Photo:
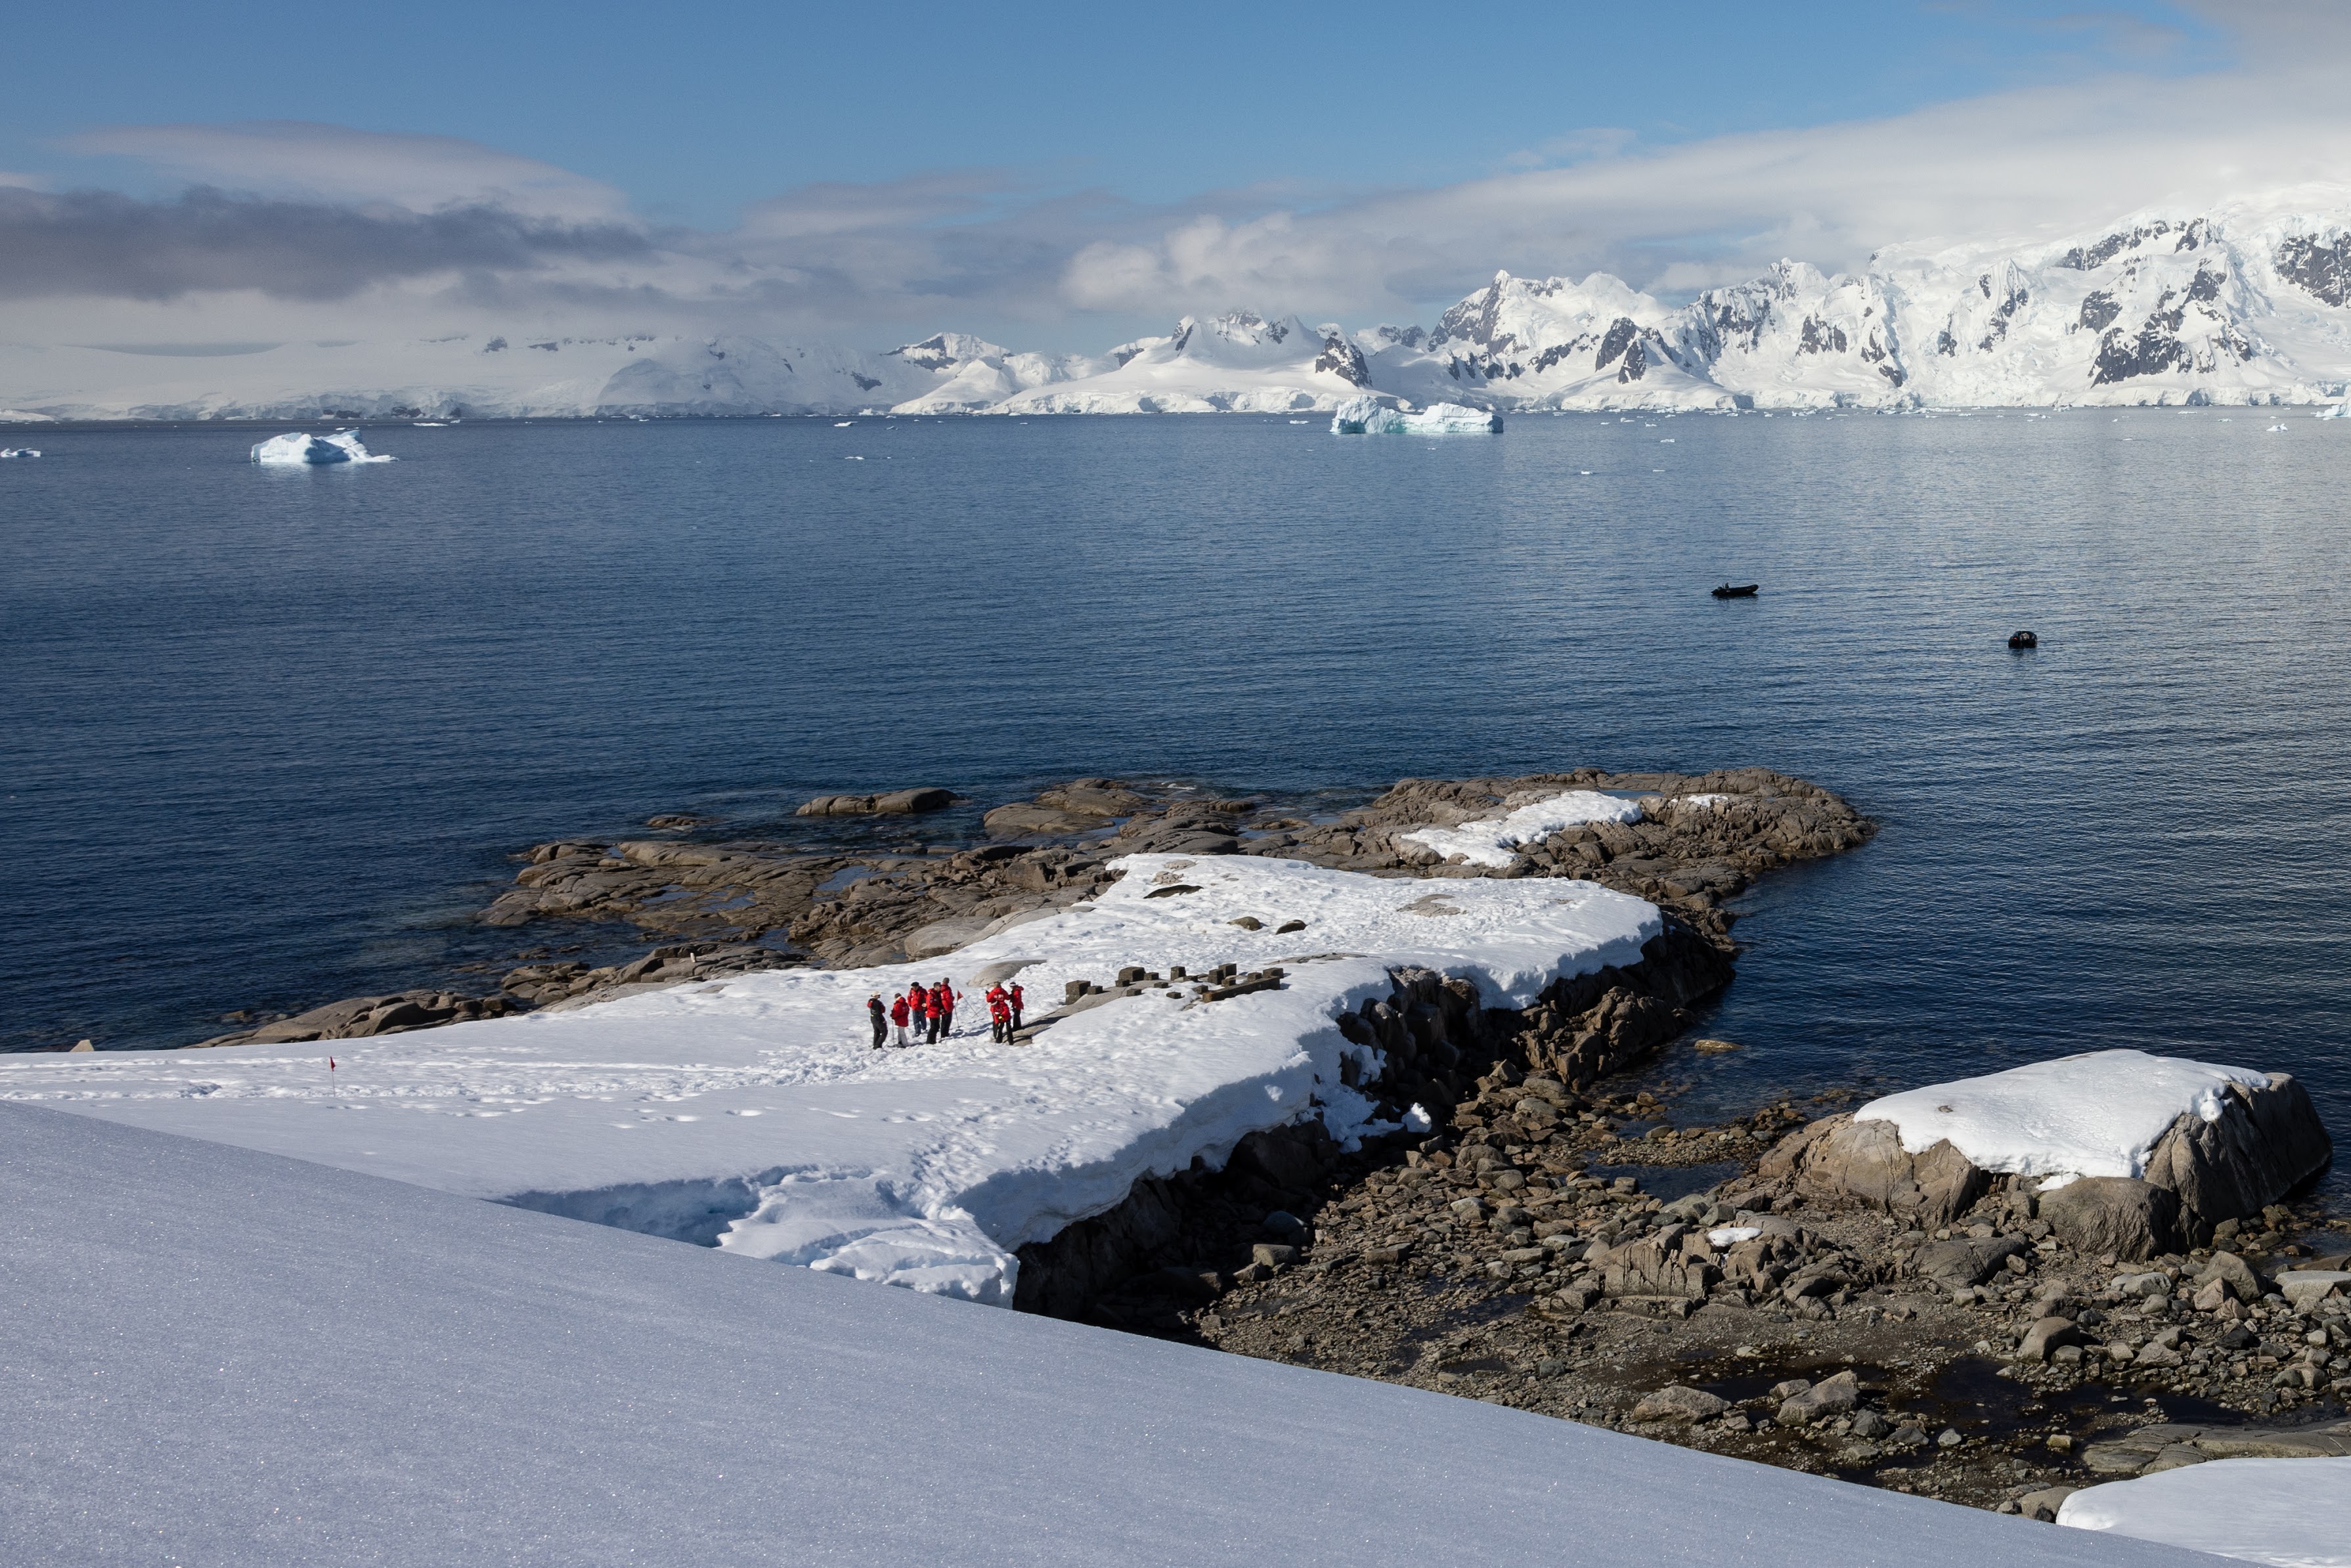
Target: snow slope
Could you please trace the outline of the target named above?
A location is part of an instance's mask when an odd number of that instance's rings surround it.
[[[1336,1137],[1352,1137],[1375,1107],[1343,1082],[1342,1061],[1371,1055],[1339,1034],[1335,1014],[1392,989],[1387,967],[1409,962],[1475,982],[1492,1005],[1526,1005],[1554,977],[1631,963],[1662,926],[1654,905],[1592,884],[1552,880],[1394,881],[1266,858],[1136,856],[1118,862],[1127,875],[1092,902],[1003,930],[944,959],[882,969],[769,972],[560,1011],[329,1044],[0,1058],[0,1096],[218,1140],[926,1291],[1008,1304],[1018,1277],[1014,1250],[1123,1200],[1137,1178],[1221,1160],[1246,1134],[1321,1112]],[[1038,1016],[1076,978],[1106,984],[1126,965],[1202,973],[1225,963],[1289,970],[1284,988],[1199,1005],[1155,990],[1075,1011],[1023,1048],[988,1042],[981,978],[1016,968]],[[935,1049],[871,1051],[864,999],[946,976],[967,996],[956,1037]]]
[[[2228,1458],[2184,1466],[2134,1479],[2086,1488],[2067,1496],[2058,1513],[2058,1524],[2144,1540],[2285,1568],[2351,1568],[2351,1458]]]
[[[2268,1085],[2264,1073],[2127,1050],[2113,1050],[2068,1057],[1948,1083],[1929,1085],[1872,1101],[1855,1111],[1855,1119],[1894,1122],[1906,1152],[1920,1153],[1946,1137],[1970,1161],[1986,1171],[2041,1176],[2141,1176],[2155,1144],[2179,1115],[2192,1111],[2208,1122],[2220,1119],[2226,1084]]]
[[[1831,1562],[1847,1568],[2186,1568],[2211,1558],[1766,1468],[1463,1399],[845,1282],[235,1148],[0,1104],[0,1295],[21,1329],[0,1342],[0,1562],[282,1568],[326,1563],[725,1568],[760,1563],[1238,1566],[1280,1558],[1310,1568],[1450,1562],[1635,1561],[1653,1568],[1756,1568]]]

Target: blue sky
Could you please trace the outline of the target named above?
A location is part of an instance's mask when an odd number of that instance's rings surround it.
[[[1577,156],[1605,131],[1667,144],[1729,132],[1877,118],[1930,103],[2120,68],[2174,73],[2214,68],[2228,56],[2220,30],[2173,5],[1815,0],[1801,5],[1562,4],[1447,7],[1396,4],[1133,5],[471,4],[431,0],[386,9],[300,11],[244,4],[21,7],[10,22],[0,166],[146,192],[168,182],[132,162],[73,155],[64,141],[101,125],[279,120],[463,137],[617,185],[646,217],[707,227],[727,225],[744,204],[812,181],[876,182],[941,167],[991,166],[1043,189],[1102,188],[1144,204],[1251,186],[1287,189],[1304,201],[1358,186],[1443,183]]]
[[[956,328],[1021,347],[1095,350],[1195,311],[1245,308],[1346,321],[1425,319],[1500,267],[1538,276],[1605,269],[1667,298],[1747,277],[1782,256],[1846,268],[1888,243],[2058,235],[2155,204],[2193,206],[2351,171],[2351,14],[2332,0],[2188,0],[2079,8],[2032,0],[1827,0],[1803,5],[980,6],[485,5],[428,0],[395,9],[296,12],[237,4],[19,8],[0,68],[0,340],[231,340],[314,332],[748,330],[873,345]]]

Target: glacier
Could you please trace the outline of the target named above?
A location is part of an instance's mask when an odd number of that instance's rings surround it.
[[[2351,386],[2351,185],[2322,184],[2252,195],[2204,210],[2148,209],[2074,235],[1890,244],[1849,273],[1784,258],[1751,278],[1667,302],[1612,276],[1521,277],[1499,271],[1426,327],[1385,325],[1357,330],[1248,309],[1180,318],[1171,330],[1093,355],[1018,353],[967,333],[946,332],[882,352],[747,335],[447,338],[351,343],[286,343],[214,359],[60,345],[0,344],[0,397],[12,419],[283,419],[612,418],[884,413],[905,415],[1191,413],[1332,413],[1351,400],[1511,412],[1706,412],[2009,406],[2341,405]]]

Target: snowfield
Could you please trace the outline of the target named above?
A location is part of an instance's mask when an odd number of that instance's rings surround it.
[[[924,1291],[1008,1305],[1018,1280],[1015,1249],[1118,1204],[1140,1177],[1221,1161],[1247,1134],[1319,1113],[1341,1141],[1361,1134],[1375,1107],[1343,1082],[1343,1061],[1373,1054],[1340,1035],[1334,1015],[1391,991],[1388,967],[1410,963],[1474,982],[1491,1005],[1527,1005],[1555,977],[1633,963],[1663,925],[1653,904],[1591,884],[1554,880],[1392,880],[1258,857],[1134,855],[1117,862],[1127,874],[1093,901],[1000,931],[945,958],[876,969],[775,971],[559,1010],[356,1041],[0,1059],[0,1096],[232,1144]],[[994,1046],[980,994],[988,979],[1017,973],[1035,1019],[1060,1004],[1069,980],[1109,984],[1125,966],[1204,973],[1224,963],[1288,971],[1282,988],[1200,1004],[1157,988],[1074,1009],[1025,1047]],[[865,998],[946,977],[965,996],[955,1037],[935,1048],[872,1051]]]
[[[2316,184],[2252,195],[2206,211],[2151,210],[2065,238],[1887,246],[1851,275],[1784,259],[1751,280],[1667,302],[1605,274],[1532,278],[1500,273],[1442,314],[1435,327],[1382,325],[1359,332],[1238,308],[1090,356],[1018,353],[954,331],[880,353],[728,334],[706,338],[450,337],[399,341],[237,345],[209,355],[0,344],[0,418],[402,418],[897,413],[1330,413],[1354,397],[1493,411],[1688,411],[2037,405],[2335,404],[2351,386],[2351,185]]]
[[[1948,1083],[1929,1085],[1869,1102],[1855,1113],[1855,1121],[1882,1120],[1896,1124],[1904,1150],[1919,1154],[1946,1137],[1976,1166],[1988,1172],[2049,1177],[2143,1176],[2155,1145],[2180,1114],[2192,1111],[2208,1123],[2220,1119],[2227,1083],[2265,1087],[2271,1080],[2258,1071],[2114,1049],[2070,1057]]]
[[[1661,1568],[1837,1563],[1843,1568],[2185,1568],[2211,1559],[1766,1468],[1481,1403],[827,1278],[248,1151],[0,1103],[0,1294],[25,1326],[0,1345],[0,1563],[280,1568],[327,1563],[726,1568],[757,1564],[1259,1565],[1270,1549],[1303,1568],[1481,1561],[1624,1561]]]
[[[2075,1490],[2059,1508],[2060,1525],[2145,1540],[2282,1568],[2351,1568],[2351,1459],[2336,1458],[2240,1458],[2210,1461]]]

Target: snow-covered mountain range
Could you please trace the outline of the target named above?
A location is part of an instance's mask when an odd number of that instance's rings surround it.
[[[1089,356],[1017,353],[966,334],[945,333],[881,353],[736,336],[245,345],[207,356],[108,348],[0,346],[0,418],[212,418],[643,417],[762,414],[1323,412],[1366,392],[1415,406],[1443,401],[1505,411],[2318,402],[2341,399],[2351,378],[2351,188],[2302,189],[2199,213],[2140,213],[2093,234],[2031,243],[1889,246],[1851,275],[1784,260],[1754,279],[1668,305],[1607,275],[1529,279],[1500,273],[1426,328],[1384,325],[1361,332],[1239,310]]]

